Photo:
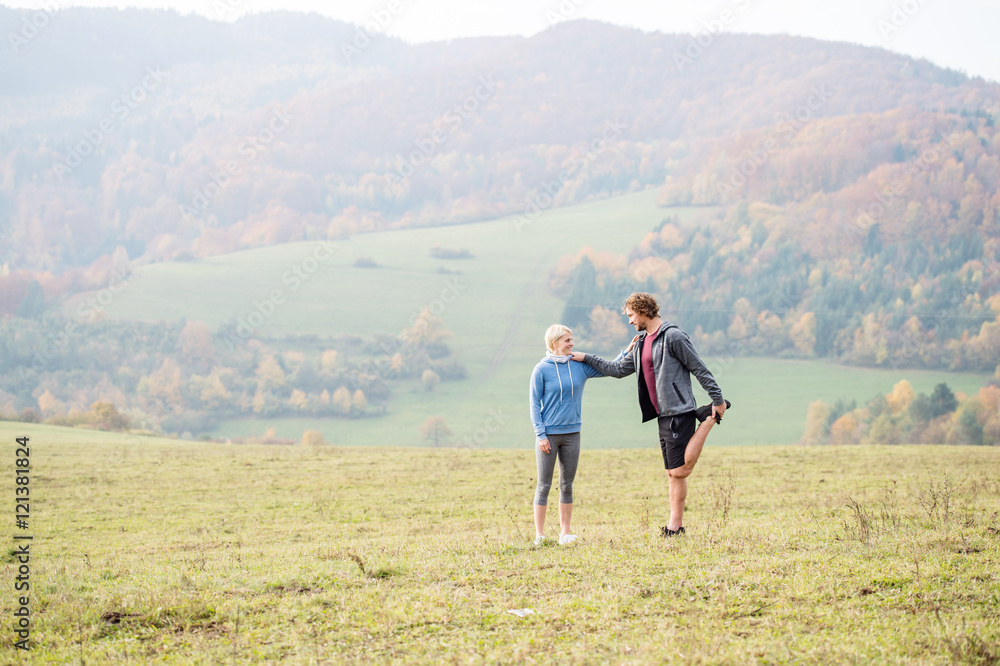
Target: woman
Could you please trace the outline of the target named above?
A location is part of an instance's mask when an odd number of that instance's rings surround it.
[[[559,544],[570,544],[578,538],[570,532],[573,499],[572,488],[580,452],[580,433],[582,418],[582,398],[584,383],[591,377],[602,376],[600,372],[583,363],[572,361],[573,332],[565,326],[556,324],[549,327],[545,334],[546,356],[534,368],[530,382],[530,412],[536,438],[537,485],[534,499],[535,545],[541,545],[545,540],[543,533],[548,498],[555,463],[558,458],[560,470],[560,488],[559,513],[561,533]]]

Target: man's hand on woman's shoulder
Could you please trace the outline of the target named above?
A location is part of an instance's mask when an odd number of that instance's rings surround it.
[[[571,360],[579,362],[585,362],[585,354],[581,352],[574,351],[571,355]]]

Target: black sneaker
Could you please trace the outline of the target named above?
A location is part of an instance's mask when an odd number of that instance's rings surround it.
[[[672,530],[667,527],[669,526],[663,526],[661,529],[661,535],[664,537],[669,537],[682,534],[685,532],[685,528],[682,526],[677,530]]]
[[[713,406],[711,403],[695,410],[695,416],[699,422],[704,422],[708,417],[712,415],[712,410]],[[725,400],[726,407],[727,411],[731,406],[730,400]],[[721,423],[721,417],[716,418],[716,423]]]

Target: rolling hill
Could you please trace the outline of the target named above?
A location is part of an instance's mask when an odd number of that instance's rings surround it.
[[[428,305],[454,335],[452,353],[468,368],[467,380],[443,382],[429,392],[417,381],[395,382],[387,414],[371,419],[297,417],[227,419],[214,430],[215,436],[259,436],[272,426],[280,436],[298,439],[306,428],[321,430],[329,442],[342,445],[425,445],[418,428],[428,416],[443,415],[455,435],[448,443],[506,448],[530,445],[531,431],[527,416],[527,380],[535,363],[544,355],[543,331],[560,318],[564,304],[548,288],[549,275],[560,257],[590,245],[611,252],[625,252],[634,239],[658,225],[665,211],[655,204],[656,190],[550,211],[520,232],[510,218],[475,224],[363,234],[337,244],[335,252],[295,290],[281,276],[312,253],[315,243],[292,243],[193,261],[164,263],[140,267],[106,309],[110,319],[201,320],[217,328],[236,318],[244,319],[277,288],[288,297],[254,333],[278,351],[297,348],[283,336],[348,334],[370,339],[375,333],[397,333]],[[705,358],[737,408],[713,435],[715,445],[785,443],[799,439],[811,400],[865,399],[886,392],[904,376],[923,393],[942,380],[956,390],[974,394],[987,374],[845,368],[818,361],[778,360],[717,354]],[[655,436],[639,423],[633,380],[590,381],[585,399],[586,445],[598,448],[646,447],[655,444]],[[711,219],[712,209],[687,208],[668,211],[693,228]],[[444,261],[429,256],[433,245],[468,249],[473,259]],[[354,267],[357,257],[371,257],[377,268]],[[71,314],[79,301],[69,301],[66,312]],[[438,273],[443,266],[457,274]]]
[[[49,300],[98,280],[84,270],[117,252],[140,262],[216,255],[256,246],[386,228],[488,219],[540,206],[565,205],[639,190],[685,176],[694,160],[734,134],[758,131],[805,109],[813,120],[908,110],[997,114],[1000,86],[877,49],[784,36],[721,35],[696,60],[681,67],[674,57],[688,46],[688,36],[641,32],[588,21],[563,23],[530,38],[483,38],[415,46],[377,37],[357,57],[345,58],[341,47],[352,40],[355,28],[314,15],[282,13],[246,17],[230,24],[166,12],[66,9],[0,65],[6,84],[0,94],[0,224],[11,241],[0,246],[0,261],[39,279]],[[0,29],[19,31],[22,12],[0,7]]]

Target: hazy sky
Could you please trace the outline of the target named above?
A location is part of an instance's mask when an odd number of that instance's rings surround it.
[[[501,2],[471,2],[464,0],[357,0],[352,2],[313,0],[132,0],[124,3],[112,0],[51,0],[19,1],[0,0],[8,6],[38,8],[55,3],[61,6],[172,8],[184,13],[194,12],[218,20],[233,20],[241,14],[279,9],[309,11],[361,25],[380,15],[390,17],[384,31],[412,43],[482,35],[531,35],[547,28],[551,21],[578,18],[589,18],[650,31],[702,33],[710,21],[732,32],[784,33],[865,44],[928,59],[937,64],[1000,82],[1000,0],[715,0],[681,2],[674,0],[505,0]]]

